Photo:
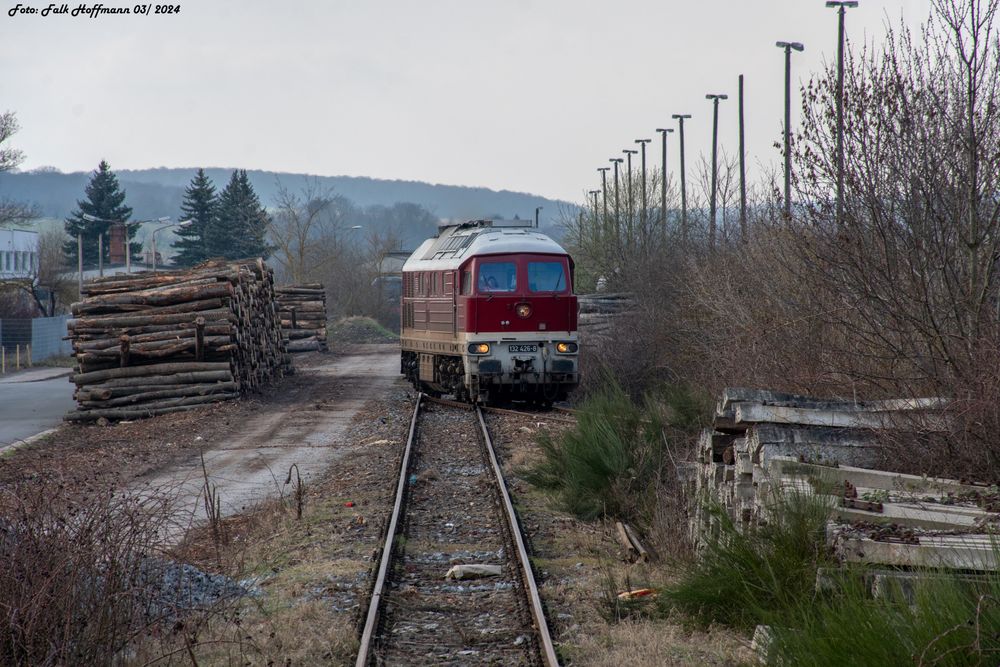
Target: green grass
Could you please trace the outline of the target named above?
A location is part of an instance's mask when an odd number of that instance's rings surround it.
[[[1000,663],[1000,575],[993,573],[968,578],[952,572],[922,572],[903,583],[890,577],[882,586],[879,597],[872,596],[871,573],[861,566],[840,569],[825,547],[824,530],[830,508],[820,496],[792,492],[778,499],[769,516],[770,523],[742,534],[719,507],[709,507],[718,528],[717,539],[710,541],[692,562],[681,566],[677,583],[664,587],[658,602],[662,614],[682,611],[686,619],[701,628],[720,623],[750,634],[759,623],[770,627],[772,640],[767,657],[767,664],[824,667],[847,665],[938,665],[942,666],[993,665]],[[816,590],[817,568],[824,567],[832,581],[820,591]]]
[[[636,405],[617,384],[609,382],[604,390],[590,397],[580,405],[576,427],[556,437],[543,432],[538,440],[543,459],[525,474],[530,482],[552,494],[563,509],[584,520],[607,517],[641,521],[654,495],[654,489],[664,468],[668,444],[663,431],[664,422],[659,410],[653,408],[651,403]]]
[[[941,666],[996,665],[1000,659],[1000,577],[993,574],[972,582],[949,573],[927,573],[913,583],[908,595],[898,583],[888,585],[885,595],[873,599],[859,572],[845,572],[841,584],[835,592],[819,599],[806,598],[778,625],[773,626],[772,660],[781,664],[814,666],[857,665],[936,665]]]
[[[718,528],[717,537],[707,543],[692,562],[680,565],[679,580],[664,590],[659,600],[664,611],[681,610],[701,628],[717,622],[749,632],[757,624],[771,622],[797,608],[801,601],[812,597],[818,567],[831,562],[825,547],[824,531],[830,508],[820,496],[790,493],[779,498],[771,510],[769,524],[741,533],[722,508],[715,505],[707,508]]]

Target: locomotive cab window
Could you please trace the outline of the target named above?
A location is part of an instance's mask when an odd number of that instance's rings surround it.
[[[561,292],[566,290],[568,286],[563,263],[556,261],[549,262],[528,262],[528,284],[530,292]]]
[[[461,294],[466,295],[470,294],[472,291],[472,275],[470,270],[463,270],[461,273]]]
[[[516,264],[512,262],[484,262],[479,265],[478,291],[483,292],[514,292],[517,288],[517,277]]]

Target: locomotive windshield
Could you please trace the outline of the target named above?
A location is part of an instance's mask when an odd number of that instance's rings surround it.
[[[530,292],[554,292],[565,291],[567,284],[563,263],[553,261],[549,262],[528,262],[528,284]]]
[[[517,274],[515,262],[485,262],[480,264],[478,286],[479,292],[514,292],[517,287],[516,275]]]

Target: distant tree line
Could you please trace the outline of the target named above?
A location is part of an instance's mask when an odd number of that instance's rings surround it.
[[[178,251],[177,264],[191,265],[211,257],[221,257],[231,259],[260,256],[267,259],[270,249],[266,241],[270,218],[247,178],[245,170],[235,170],[227,186],[219,194],[200,169],[186,190],[177,222],[186,224],[177,226],[178,241],[174,246]],[[106,241],[111,227],[116,222],[125,223],[132,254],[142,252],[142,244],[133,241],[141,223],[131,220],[133,209],[125,203],[126,193],[107,161],[102,160],[85,189],[85,198],[77,201],[77,207],[65,221],[65,230],[70,237],[65,244],[66,257],[74,264],[77,260],[77,236],[82,238],[84,263],[92,264],[98,261],[98,236],[103,234]],[[110,245],[107,241],[103,245],[104,260],[109,259]]]
[[[173,262],[180,266],[189,266],[209,258],[220,257],[231,259],[258,257],[268,258],[272,249],[266,238],[271,219],[249,181],[245,170],[235,170],[226,186],[217,196],[215,186],[200,168],[186,189],[181,207],[181,218],[191,223],[175,231],[179,239],[172,245],[177,252]]]

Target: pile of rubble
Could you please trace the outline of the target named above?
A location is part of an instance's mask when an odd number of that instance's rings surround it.
[[[704,508],[713,501],[743,530],[765,521],[780,497],[790,498],[793,493],[825,496],[833,508],[826,540],[841,562],[858,562],[889,569],[926,567],[984,571],[999,569],[992,531],[1000,524],[1000,488],[954,480],[903,474],[876,469],[884,459],[879,437],[888,431],[914,438],[933,438],[949,428],[944,399],[904,399],[881,401],[839,401],[753,390],[727,389],[717,405],[714,427],[702,432],[694,483],[697,500],[692,522],[692,534],[697,544],[716,532],[712,524],[719,519]]]
[[[231,399],[259,388],[283,374],[283,367],[289,364],[275,304],[273,274],[261,259],[233,262],[214,260],[189,270],[116,275],[87,282],[82,291],[86,298],[72,306],[73,318],[67,323],[78,371],[69,379],[76,384],[77,410],[68,414],[66,420],[129,419],[191,409],[202,404]]]

